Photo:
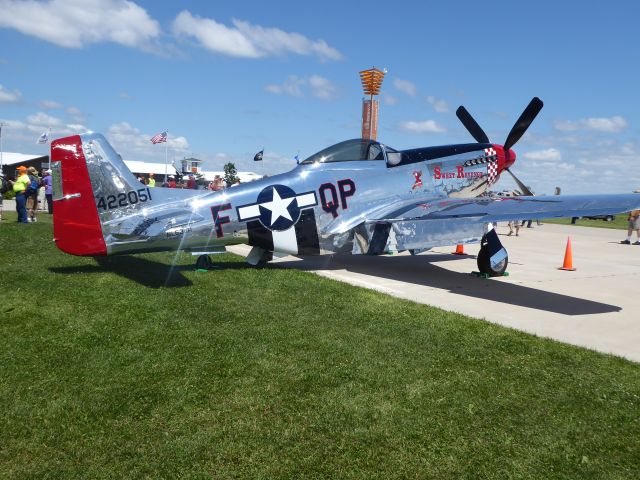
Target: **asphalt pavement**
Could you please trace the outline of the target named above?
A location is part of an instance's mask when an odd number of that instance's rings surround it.
[[[465,256],[451,255],[456,246],[437,248],[416,256],[407,253],[381,256],[353,256],[349,255],[308,257],[302,260],[291,256],[273,260],[280,265],[309,271],[323,276],[410,300],[431,305],[527,332],[606,353],[610,353],[640,362],[640,246],[619,244],[627,236],[625,231],[611,229],[546,224],[532,228],[521,228],[519,236],[507,236],[508,228],[502,225],[497,230],[509,256],[508,276],[489,279],[475,277],[469,273],[478,269],[475,258],[479,245],[464,245]],[[569,236],[572,243],[574,271],[558,270],[562,265]],[[240,245],[229,249],[245,256],[250,248]]]

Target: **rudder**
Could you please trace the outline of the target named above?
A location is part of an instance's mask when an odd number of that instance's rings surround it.
[[[69,254],[87,256],[102,256],[107,254],[107,250],[94,197],[92,185],[80,135],[76,135],[51,141],[51,165],[53,180],[54,222],[54,241],[59,249]]]

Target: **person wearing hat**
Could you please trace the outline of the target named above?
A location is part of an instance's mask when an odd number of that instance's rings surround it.
[[[37,185],[35,189],[28,187],[26,191],[26,198],[27,222],[37,222],[38,195],[40,188],[41,180],[35,167],[32,166],[27,169],[27,173],[31,186]]]
[[[18,223],[28,223],[26,207],[26,190],[30,183],[30,180],[27,174],[27,169],[24,165],[17,168],[17,178],[13,185],[13,190],[15,193],[16,210],[18,215]]]
[[[3,210],[3,199],[4,193],[8,191],[9,188],[11,188],[11,184],[7,178],[3,175],[1,171],[0,172],[0,221],[2,220]]]
[[[45,195],[47,203],[48,211],[49,214],[53,214],[52,190],[52,178],[51,173],[53,172],[49,169],[44,171],[44,176],[42,182],[45,188]]]
[[[155,181],[154,177],[154,173],[149,173],[148,184],[147,182],[148,187],[155,187],[156,182]]]
[[[224,182],[221,176],[217,174],[216,174],[213,181],[213,186],[212,190],[217,191],[223,190],[224,188]]]
[[[177,185],[176,184],[175,178],[173,175],[169,175],[168,177],[168,181],[165,183],[165,187],[168,188],[176,188]]]

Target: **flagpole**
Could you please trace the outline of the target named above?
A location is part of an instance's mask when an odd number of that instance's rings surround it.
[[[2,174],[4,165],[3,160],[2,134],[2,127],[6,125],[0,121],[0,174]]]
[[[166,131],[167,135],[167,140],[165,143],[165,173],[164,177],[163,184],[166,184],[167,180],[168,168],[168,130]]]

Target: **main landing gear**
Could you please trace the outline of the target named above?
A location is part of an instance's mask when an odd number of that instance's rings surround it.
[[[273,252],[264,249],[260,247],[254,246],[246,258],[247,263],[253,266],[258,267],[263,267],[267,265],[267,263],[273,259]]]
[[[477,257],[477,263],[480,273],[493,277],[504,275],[508,264],[508,256],[506,251],[502,245],[495,231],[493,229],[482,237],[481,242],[481,247]]]

